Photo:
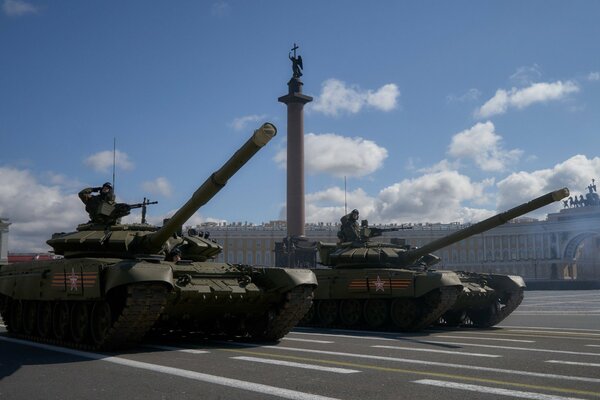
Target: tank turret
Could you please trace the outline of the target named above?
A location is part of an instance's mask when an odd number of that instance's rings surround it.
[[[184,237],[177,234],[183,224],[202,206],[215,196],[225,185],[230,178],[251,158],[276,135],[276,127],[269,123],[264,123],[252,136],[222,167],[215,172],[199,187],[188,201],[160,228],[146,224],[117,224],[107,225],[95,223],[90,223],[79,225],[76,232],[61,234],[55,234],[47,243],[52,246],[56,254],[63,255],[67,258],[76,257],[107,257],[136,258],[159,255],[163,256],[173,249],[177,247],[185,251],[186,259],[201,261],[213,257],[220,252],[220,247],[212,241],[200,236],[188,236]],[[107,214],[113,213],[108,209]]]
[[[384,265],[406,267],[416,264],[429,266],[434,264],[440,259],[431,253],[467,238],[494,228],[503,224],[513,219],[567,197],[570,193],[566,187],[546,194],[535,199],[453,233],[433,241],[419,248],[413,248],[391,244],[374,242],[369,239],[374,235],[363,235],[360,241],[344,243],[339,245],[327,244],[321,244],[320,250],[321,262],[324,265],[343,268],[354,267],[364,268],[369,266],[378,267]],[[362,228],[363,232],[373,228]]]

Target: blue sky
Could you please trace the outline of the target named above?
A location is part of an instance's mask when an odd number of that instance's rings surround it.
[[[600,179],[600,3],[595,1],[422,1],[418,2],[274,1],[80,1],[2,0],[0,14],[0,216],[11,220],[9,251],[34,251],[47,249],[44,242],[54,231],[67,231],[88,219],[76,194],[82,188],[112,180],[112,146],[116,138],[118,153],[116,188],[119,202],[140,202],[144,196],[160,202],[148,212],[156,223],[170,214],[266,120],[278,126],[280,134],[239,172],[217,196],[189,221],[244,221],[257,223],[283,218],[285,202],[286,109],[276,98],[286,93],[292,67],[287,53],[295,42],[304,60],[304,92],[315,98],[305,111],[307,222],[337,222],[344,211],[343,179],[347,177],[348,205],[373,223],[475,221],[564,185],[581,194],[592,179]],[[557,210],[558,204],[534,216]]]

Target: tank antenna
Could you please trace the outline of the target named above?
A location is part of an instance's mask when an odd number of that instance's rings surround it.
[[[113,165],[112,178],[112,182],[113,192],[115,188],[115,175],[116,157],[116,137],[114,137],[113,140]]]
[[[344,176],[344,215],[348,214],[347,213],[347,193],[346,180],[346,176]]]

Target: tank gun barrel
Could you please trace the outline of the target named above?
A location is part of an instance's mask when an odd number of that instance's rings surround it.
[[[221,168],[216,171],[199,187],[188,201],[156,232],[146,237],[145,246],[149,252],[155,252],[159,250],[167,239],[174,233],[202,206],[215,196],[225,185],[230,178],[251,158],[275,136],[277,131],[276,127],[270,123],[265,123],[258,129],[254,133],[250,139],[240,148],[236,152]]]
[[[421,247],[408,250],[403,255],[407,263],[412,262],[427,254],[448,246],[469,237],[483,232],[504,224],[510,220],[569,196],[569,192],[568,188],[563,188],[544,195],[506,211],[498,214],[468,227],[433,241]]]

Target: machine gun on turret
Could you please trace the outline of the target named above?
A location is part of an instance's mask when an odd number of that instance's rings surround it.
[[[361,225],[360,232],[361,240],[366,241],[371,238],[376,237],[382,236],[386,232],[392,232],[396,231],[412,229],[412,227],[410,226],[401,225],[398,227],[381,228],[375,227],[368,227],[368,220],[362,220]]]
[[[143,202],[130,204],[124,203],[117,203],[113,204],[105,202],[101,202],[95,213],[96,218],[108,225],[114,225],[119,223],[120,218],[129,215],[132,209],[142,208],[142,224],[146,224],[146,209],[148,205],[158,204],[157,200],[152,202],[145,198],[144,198]]]

